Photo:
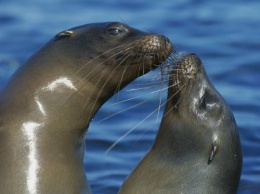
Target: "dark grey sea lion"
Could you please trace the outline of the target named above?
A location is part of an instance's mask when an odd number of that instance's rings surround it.
[[[159,35],[146,33],[117,22],[110,23],[94,23],[66,30],[58,34],[38,52],[29,59],[12,77],[1,93],[0,99],[0,194],[54,194],[91,193],[85,174],[83,165],[84,145],[84,137],[88,126],[98,109],[114,94],[136,78],[153,69],[169,56],[172,50],[172,45],[166,37]]]
[[[168,97],[164,114],[155,142],[152,148],[124,183],[119,193],[124,194],[182,194],[233,194],[237,192],[241,172],[242,162],[242,158],[240,141],[236,123],[233,115],[229,107],[224,100],[211,83],[208,78],[200,59],[194,54],[189,54],[179,61],[172,71],[170,77],[168,93]]]

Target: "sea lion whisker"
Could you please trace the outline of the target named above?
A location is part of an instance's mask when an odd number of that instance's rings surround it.
[[[150,83],[150,82],[138,84],[136,84],[137,86],[142,85],[148,85],[149,83],[149,86],[140,88],[133,88],[128,90],[124,90],[130,92],[134,91],[145,90],[150,89],[154,87],[158,87],[158,84],[163,85],[167,82],[168,82],[168,80],[166,81],[164,80],[159,82],[154,82]],[[110,105],[114,105],[130,101],[138,98],[145,95],[149,95],[159,92],[168,90],[168,86],[167,88],[161,88],[158,90],[157,90],[147,93],[141,95],[126,99],[127,100],[118,101],[120,102],[113,103]]]
[[[90,98],[94,98],[93,93],[97,87],[97,86],[100,82],[104,75],[104,73],[109,67],[110,66],[105,66],[105,68],[99,70],[101,71],[99,71],[100,75],[98,81],[96,82],[93,88],[89,94],[88,98],[85,103],[83,108],[82,113],[84,113],[90,100],[92,99]],[[113,63],[116,64],[117,64],[110,74],[109,76],[104,83],[96,97],[89,114],[90,115],[92,114],[94,109],[94,105],[96,104],[97,100],[101,94],[101,93],[109,79],[112,77],[114,70],[115,72],[117,68],[121,66],[121,64],[125,61],[123,60],[121,60],[118,64],[118,60],[117,60]],[[79,88],[81,89],[84,85]],[[126,58],[127,58],[126,56],[125,60]],[[89,117],[88,119],[90,119]]]
[[[140,57],[137,53],[137,57],[138,55],[139,57],[138,62],[139,63],[141,63],[142,62],[143,65],[140,65],[139,68],[143,68],[142,69],[144,74],[145,68],[146,66],[144,62],[141,61],[144,61],[143,58],[147,57],[146,56],[145,52],[144,54],[140,55]],[[127,70],[127,68],[126,68],[121,77],[121,81],[122,80],[124,75]],[[155,50],[152,50],[154,51],[150,52],[154,54],[150,55],[154,58],[155,58],[155,53],[154,55]],[[118,87],[119,88],[120,88],[120,84],[121,82],[120,80]],[[152,68],[152,65],[154,64],[150,64],[150,68]],[[163,54],[164,55],[164,54],[166,55],[165,51]],[[131,59],[132,58],[129,58],[129,62]],[[140,69],[139,70],[138,72],[140,72]],[[166,59],[166,56],[164,56],[165,57]],[[128,66],[127,64],[126,66]]]
[[[97,59],[98,59],[102,56],[110,52],[120,48],[124,48],[127,46],[125,45],[131,45],[135,43],[127,43],[129,44],[124,45],[120,45],[111,49],[107,50],[108,51],[103,52],[91,60],[80,68],[73,76],[74,78],[79,72],[83,71],[84,68],[89,64],[93,62]],[[123,49],[122,50],[118,50],[118,51],[111,55],[107,58],[97,65],[82,78],[85,78],[94,71],[99,68],[99,66],[103,64],[113,58],[120,53],[121,53],[125,50]],[[133,48],[135,47],[127,47],[127,49]],[[83,80],[81,79],[77,81],[76,82],[76,83],[81,80]]]
[[[185,51],[177,52],[174,49],[173,51],[167,59],[162,63],[161,67],[164,67],[163,70],[164,73],[162,74],[169,75],[170,71],[171,73],[173,69],[175,71],[177,70],[176,66],[180,60],[186,56],[187,54],[188,56],[188,52]]]
[[[125,133],[120,137],[110,146],[109,147],[105,152],[106,154],[110,151],[121,141],[128,135],[133,131],[139,126],[147,119],[151,116],[156,112],[157,112],[158,108],[164,105],[166,103],[164,103],[161,105],[153,111],[151,113],[138,123],[132,128]]]
[[[158,78],[150,80],[153,82],[143,82],[132,84],[133,88],[134,86],[138,87],[142,87],[147,88],[145,87],[155,86],[155,87],[159,84],[168,82],[168,80],[162,80],[156,81],[160,78]],[[138,91],[138,88],[135,88],[126,90],[127,91],[132,91],[137,89]],[[155,76],[152,77],[155,78]]]
[[[147,119],[151,116],[156,112],[163,106],[167,103],[167,102],[167,101],[160,104],[159,105],[157,108],[148,115],[142,120],[139,122],[132,128],[125,133],[120,137],[110,146],[109,147],[105,152],[106,154],[110,151],[122,140],[129,134],[133,131],[139,126]]]
[[[158,82],[157,84],[153,85],[147,87],[139,88],[128,90],[126,91],[137,91],[141,90],[150,89],[156,87],[158,87],[159,83],[160,85],[164,85],[165,84],[164,80],[163,82]],[[164,88],[150,92],[148,94],[144,94],[141,96],[146,95],[147,95],[159,92],[159,91],[164,90],[162,91],[169,89],[167,88]]]
[[[95,105],[105,86],[108,81],[112,76],[114,71],[116,71],[117,68],[121,66],[122,63],[128,59],[128,61],[132,61],[128,58],[133,57],[133,55],[127,53],[125,54],[120,56],[120,58],[117,58],[114,62],[113,64],[117,64],[108,77],[101,88],[94,102],[91,110],[89,115],[91,115],[93,111]],[[89,94],[88,98],[85,103],[83,108],[82,113],[85,112],[86,109],[89,102],[93,97],[93,93],[97,86],[100,82],[104,75],[104,73],[109,67],[110,66],[105,66],[105,68],[98,70],[100,71],[95,74],[100,74],[98,81],[95,84],[93,88]],[[89,72],[81,79],[87,78],[89,74],[100,66],[107,61],[117,55],[122,52],[121,50],[109,57],[108,58],[97,65]],[[86,85],[88,83],[85,83],[79,87],[78,91],[75,92],[69,99],[70,99]],[[120,87],[117,86],[114,93],[115,93],[120,90]],[[125,65],[126,69],[122,72],[124,73],[127,69],[129,65]],[[128,47],[125,49],[131,49],[135,47],[133,47]],[[97,57],[96,58],[100,57],[103,53]],[[133,43],[128,44],[131,45],[135,43]],[[121,80],[118,82],[122,82],[122,78]],[[112,49],[110,50],[115,50],[113,49]],[[91,78],[88,79],[91,80]],[[80,119],[79,117],[78,121]],[[125,46],[124,44],[123,46]],[[89,117],[88,119],[90,119]]]
[[[131,65],[131,58],[132,56],[131,55],[127,55],[122,61],[122,62],[126,60],[128,60],[126,63],[124,70],[122,73],[122,74],[116,89],[115,92],[116,93],[120,90],[122,81],[124,77],[125,74]]]
[[[120,101],[115,103],[110,104],[113,105],[115,105],[130,101],[136,99],[137,99],[144,96],[145,95],[149,95],[154,94],[162,90],[164,91],[165,89],[165,92],[167,88],[165,88],[158,90],[154,91],[144,94],[130,98],[129,98],[125,100]]]
[[[162,103],[163,102],[162,100],[162,96],[164,95],[159,95],[159,105],[157,109],[156,109],[146,117],[140,122],[132,128],[126,133],[122,136],[114,143],[107,149],[105,153],[107,154],[110,151],[122,140],[135,129],[142,124],[142,123],[156,112],[157,112],[156,121],[155,120],[154,130],[156,130],[158,122],[160,117],[159,116],[161,107],[163,107],[164,106],[166,102]],[[145,129],[142,134],[143,134],[149,129]],[[164,88],[162,89],[157,91],[161,91],[161,92],[166,88]],[[164,91],[163,93],[165,93]]]
[[[147,101],[142,101],[144,102],[139,103],[128,108],[113,114],[97,122],[101,122],[116,115],[121,113],[138,106],[146,102]],[[150,92],[144,95],[148,95],[150,95],[158,92],[162,92],[161,93],[169,89],[167,88],[163,88],[162,89],[162,85],[166,82],[163,80],[159,82],[161,86],[161,88],[158,90],[151,92]],[[140,90],[149,89],[153,87],[157,87],[157,84],[145,83],[142,84],[149,84],[151,86],[147,87],[140,88],[128,90],[126,91],[135,91]],[[110,105],[114,105],[129,101],[140,97],[141,96],[143,96],[143,95],[139,95],[139,96],[136,96],[132,98],[124,100],[119,102],[113,103]],[[159,118],[159,115],[160,109],[158,109],[158,113],[156,121],[156,124]],[[163,95],[159,95],[160,97],[160,103],[158,104],[161,104],[161,96]],[[141,84],[137,84],[140,85],[141,85]]]
[[[175,64],[181,60],[190,53],[186,51],[180,51],[176,52],[176,50],[173,50],[173,51],[170,55],[167,60],[169,60],[171,64]]]
[[[100,63],[93,68],[92,69],[92,70],[87,73],[82,79],[81,77],[81,80],[76,81],[76,83],[80,81],[84,81],[85,79],[86,78],[95,70],[97,69],[103,64],[118,54],[119,53],[116,53],[112,55],[105,60],[102,61],[102,63]],[[73,97],[75,95],[88,83],[84,82],[81,86],[77,87],[78,89],[78,91],[74,92],[71,93],[71,94],[65,102],[60,108],[61,109],[66,105],[68,101],[70,101]],[[92,60],[85,65],[85,66],[91,62],[95,61],[94,60],[94,59]],[[98,57],[95,58],[95,59],[99,57],[103,54],[105,53],[100,54]],[[109,51],[113,50],[114,49],[110,49]],[[114,64],[118,62],[116,61],[115,61]],[[73,75],[76,76],[76,75],[77,74]],[[83,69],[82,67],[81,70]],[[120,50],[119,52],[121,52]]]
[[[139,58],[137,61],[137,63],[141,63],[142,65],[139,66],[139,71],[137,71],[138,73],[141,72],[140,68],[141,70],[141,67],[143,72],[141,73],[144,74],[145,70],[146,67],[147,69],[147,64],[142,60],[146,57],[147,53],[143,53],[142,55],[138,55],[137,53],[137,55]],[[122,75],[121,79],[123,79],[123,75],[124,76],[126,71],[128,67],[128,65],[126,65],[126,68]],[[154,53],[155,51],[156,50],[152,50],[151,53]],[[151,57],[155,58],[155,54],[151,54],[154,55]],[[136,55],[130,55],[133,57],[136,57]],[[152,64],[150,64],[150,69],[152,68]],[[131,58],[127,59],[130,61],[131,61]],[[118,87],[120,88],[120,84]],[[137,75],[138,77],[140,76],[138,75]],[[120,81],[119,84],[121,83]],[[130,63],[129,64],[130,66]]]
[[[158,79],[156,79],[158,78],[154,79],[153,78],[152,82],[149,82],[137,83],[134,85],[132,86],[137,86],[130,89],[124,90],[127,91],[137,91],[149,89],[154,88],[159,86],[157,85],[163,85],[169,81],[167,80],[159,78],[162,80],[158,81],[157,81]],[[153,80],[157,80],[156,81],[154,81]]]
[[[95,57],[95,58],[91,60],[80,68],[72,77],[74,77],[81,71],[89,64],[93,62],[97,59],[103,55],[112,51],[120,48],[121,47],[125,47],[126,45],[120,45],[116,47],[108,50]],[[123,51],[121,50],[110,56],[106,59],[101,62],[103,63],[100,63],[97,65],[82,78],[81,79],[76,81],[75,83],[79,83],[77,82],[82,81],[90,75],[93,71],[97,69],[103,64],[115,56],[119,53]],[[73,97],[74,96],[87,84],[87,82],[83,82],[85,83],[78,87],[77,86],[78,90],[76,91],[71,92],[71,94],[64,103],[59,109],[62,109]],[[130,45],[129,47],[134,43],[130,43],[127,45]],[[116,63],[116,62],[117,61],[113,62]],[[102,71],[102,69],[99,70]],[[90,94],[89,98],[91,96]]]
[[[118,63],[107,78],[103,85],[100,89],[99,93],[98,93],[97,97],[96,97],[91,110],[90,113],[92,113],[93,112],[94,104],[96,104],[97,100],[101,94],[101,93],[109,79],[112,77],[113,73],[114,72],[115,72],[118,67],[120,67],[122,63],[130,57],[132,56],[130,55],[124,55],[126,56],[122,59],[121,57],[120,62],[118,62],[119,60],[118,58],[114,63],[116,63],[114,64]],[[91,98],[90,97],[91,97],[93,92],[99,83],[102,78],[103,78],[104,74],[102,72],[97,82],[93,88],[90,94],[89,93],[89,97],[85,104],[84,106],[83,113],[87,107],[87,105],[89,102]],[[114,92],[114,94],[121,89],[117,86]],[[103,71],[104,72],[108,67],[107,65]],[[120,82],[122,82],[122,79],[120,79]],[[126,69],[127,67],[129,65],[126,65]],[[124,72],[126,71],[125,69]]]
[[[93,71],[97,69],[104,63],[111,58],[112,58],[117,54],[115,54],[111,56],[107,59],[103,61],[97,65],[82,78],[74,83],[79,83],[77,82],[82,81],[90,75]],[[84,82],[81,86],[77,87],[78,89],[79,90],[75,92],[75,91],[71,93],[71,94],[65,102],[60,108],[61,110],[68,102],[69,101],[74,97],[72,96],[76,95],[87,83],[88,82]],[[93,59],[85,65],[84,66],[84,67],[88,64],[94,61],[94,59]],[[77,75],[75,74],[72,76],[74,77]],[[83,68],[80,69],[80,70],[81,71]],[[97,56],[95,59],[98,58]],[[103,54],[99,55],[100,56]],[[77,73],[79,73],[78,71]]]
[[[132,109],[139,106],[140,105],[145,103],[151,100],[148,99],[146,100],[145,100],[134,105],[132,105],[132,106],[117,112],[106,117],[98,121],[97,122],[99,123],[108,119],[114,116],[124,112],[128,110]],[[144,95],[140,95],[138,96],[136,96],[132,98],[128,99],[118,102],[110,104],[110,105],[114,105],[130,101],[131,100],[136,99]],[[149,95],[154,94],[158,92],[164,93],[167,91],[163,91],[169,89],[167,88],[163,88],[161,89],[156,91],[150,92],[146,94],[145,95]],[[161,95],[157,95],[160,96],[160,102],[161,100],[161,96],[163,95],[159,94]]]
[[[88,76],[89,75],[97,69],[100,68],[98,67],[102,65],[114,57],[119,53],[122,51],[120,51],[110,56],[106,59],[104,60],[96,66],[90,71],[85,75],[84,75],[83,79],[80,79],[83,81],[85,77],[86,79]],[[99,56],[101,56],[105,53],[103,53]],[[114,65],[116,62],[115,60]]]
[[[165,105],[167,103],[165,102],[162,103],[162,99],[161,96],[163,95],[159,95],[160,97],[159,106],[152,112],[136,125],[132,128],[129,130],[124,134],[108,148],[105,152],[106,154],[110,151],[123,139],[140,125],[148,118],[156,112],[157,112],[157,116],[156,123],[158,122],[159,118],[159,114],[161,107]],[[128,110],[136,107],[148,101],[148,100],[141,102],[126,109],[113,114],[99,121],[100,122],[101,122],[118,114],[124,112]],[[163,92],[164,90],[168,90],[168,88],[161,88],[161,89],[149,93],[147,94],[151,94],[159,92]],[[117,102],[116,104],[128,101],[140,97],[138,96],[139,97],[134,97],[130,99],[125,100],[120,102]],[[161,86],[163,85],[162,83]],[[156,124],[155,127],[156,129]]]
[[[103,89],[104,89],[105,85],[107,84],[109,80],[113,75],[114,71],[115,72],[117,68],[121,66],[121,65],[124,61],[125,60],[126,60],[128,56],[123,60],[121,60],[118,64],[112,71],[109,75],[105,82],[103,84],[101,88],[100,89],[99,93],[97,95],[97,97],[96,97],[91,110],[90,113],[94,112],[93,111],[94,105],[97,101],[97,100],[101,94]],[[94,91],[102,77],[105,75],[102,72],[101,76],[100,76],[98,81],[95,85],[92,90],[93,91]],[[85,111],[88,102],[86,103],[85,104],[85,108],[82,110]],[[89,96],[92,96],[92,91],[91,93]],[[109,68],[108,65],[105,69]],[[117,85],[116,89],[118,87]],[[104,70],[103,71],[104,73]]]
[[[125,91],[131,92],[132,91],[136,91],[145,90],[153,88],[158,87],[157,83],[156,85],[152,85],[144,87],[135,88],[127,90]],[[162,82],[157,82],[160,83]]]
[[[110,56],[106,59],[101,62],[103,63],[100,63],[93,68],[82,78],[81,79],[82,81],[90,75],[93,71],[97,69],[103,64],[115,56],[122,51],[118,51],[118,52]],[[77,91],[73,91],[71,94],[64,103],[59,109],[61,110],[73,97],[74,96],[88,83],[86,81],[85,83],[78,87],[77,86],[78,90]],[[104,54],[119,48],[124,46],[120,45],[120,46],[111,49],[99,55],[93,59],[91,60],[81,68],[80,69],[77,73],[79,73],[85,67],[96,59],[103,55],[105,55]],[[88,98],[89,100],[92,95],[92,92],[91,92]],[[131,45],[134,43],[129,43],[129,45]],[[115,64],[118,62],[116,61],[113,63]],[[77,75],[75,74],[72,76],[74,77]],[[109,67],[107,65],[105,69]],[[117,65],[120,66],[121,64],[121,63]],[[74,83],[81,81],[79,80]],[[96,88],[94,87],[92,91]],[[102,69],[99,70],[102,71]],[[62,116],[61,114],[60,116]]]
[[[123,72],[122,73],[121,77],[116,90],[115,89],[115,93],[120,90],[122,81],[125,75],[125,74],[130,67],[131,67],[132,63],[132,61],[136,56],[132,54],[127,54],[124,56],[126,57],[120,60],[123,62],[125,61],[126,64]],[[143,65],[139,65],[138,69],[137,73],[138,71],[137,77],[139,77],[140,67]],[[136,63],[142,64],[139,61]]]
[[[112,117],[122,113],[126,111],[130,110],[143,104],[147,102],[149,100],[145,100],[145,101],[140,102],[136,104],[122,110],[112,114],[96,122],[99,123],[100,123]]]
[[[95,98],[94,103],[93,101],[92,107],[89,114],[89,118],[86,119],[90,120],[91,119],[90,117],[93,113],[95,105],[100,96],[102,92],[102,91],[109,80],[112,76],[114,71],[120,66],[123,61],[121,61],[121,62],[117,64],[110,74],[109,76],[104,83],[100,89],[96,97],[92,95],[100,82],[104,76],[104,72],[110,67],[108,66],[104,67],[106,68],[100,69],[98,73],[100,74],[98,81],[96,82],[88,96],[88,97],[85,102],[82,110],[82,114],[86,111],[86,107],[87,109],[89,103],[92,98]],[[85,83],[85,84],[81,86],[79,90],[83,88],[87,83]],[[116,61],[113,63],[115,64],[118,62]],[[77,122],[79,122],[80,118],[79,118]],[[83,138],[82,141],[84,140]],[[78,90],[77,92],[79,92]]]
[[[177,73],[178,71],[182,71],[182,69],[174,68],[170,71],[174,71],[172,72],[176,71]]]
[[[162,94],[168,91],[163,91],[169,88],[165,87],[167,88],[163,88],[163,83],[162,81],[161,87],[159,91],[160,91],[159,100],[159,104],[157,114],[156,120],[154,128],[154,132],[157,128],[157,124],[159,123],[159,117],[161,108],[164,104],[163,105],[162,97],[163,95]]]
[[[102,56],[103,55],[115,50],[126,46],[124,45],[119,45],[119,46],[112,48],[104,52],[103,52],[100,54],[96,56],[87,63],[81,67],[81,68],[77,70],[73,76],[74,77],[87,66],[87,65],[91,63]],[[107,60],[118,54],[119,52],[123,52],[121,50],[117,52],[113,55],[111,56],[107,59]],[[129,43],[127,44],[131,45],[134,43]]]
[[[176,95],[186,86],[186,83],[185,83],[180,87],[179,88],[169,99],[168,98],[166,102],[171,101],[175,96]],[[174,106],[169,109],[169,111],[165,112],[164,115],[168,114],[170,112],[175,108],[177,108],[177,106],[180,102],[182,99],[182,95],[181,98],[177,101],[179,102],[176,102]],[[174,87],[173,85],[172,87]]]

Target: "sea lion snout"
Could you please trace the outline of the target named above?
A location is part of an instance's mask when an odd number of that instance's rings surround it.
[[[175,68],[173,68],[177,70],[172,75],[172,77],[175,77],[177,74],[177,78],[184,79],[190,79],[194,78],[194,77],[198,71],[200,67],[201,62],[197,55],[193,54],[189,54],[184,57],[178,62],[177,63]]]
[[[169,39],[162,35],[157,35],[151,34],[153,35],[148,35],[142,39],[134,43],[134,48],[137,49],[139,48],[139,54],[143,54],[148,56],[150,55],[154,57],[158,57],[158,58],[160,61],[161,62],[167,58],[167,56],[169,56],[173,49],[173,46]],[[157,53],[154,52],[158,51],[157,52]]]

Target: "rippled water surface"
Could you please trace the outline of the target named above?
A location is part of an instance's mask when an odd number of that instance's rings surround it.
[[[233,110],[239,129],[242,144],[244,160],[242,175],[239,189],[239,193],[260,193],[260,65],[260,0],[235,0],[206,1],[200,0],[152,1],[133,0],[129,1],[112,0],[103,2],[90,0],[86,1],[80,0],[24,0],[23,2],[12,0],[0,0],[0,88],[2,88],[12,73],[36,51],[57,33],[65,29],[87,23],[106,21],[121,21],[142,30],[164,34],[174,43],[176,50],[193,52],[199,55],[203,61],[207,72],[215,86],[224,97]],[[151,146],[157,131],[161,116],[156,110],[161,101],[165,100],[166,92],[149,93],[162,89],[158,83],[155,88],[138,90],[140,83],[158,81],[160,74],[159,69],[135,81],[105,104],[96,116],[91,124],[87,137],[87,153],[85,159],[88,178],[94,193],[116,193],[122,182]],[[106,153],[108,148],[130,129],[131,133],[124,138],[110,151]],[[141,105],[120,113],[120,112],[143,101]],[[122,103],[117,102],[137,96],[138,98]],[[120,114],[111,117],[115,112]]]

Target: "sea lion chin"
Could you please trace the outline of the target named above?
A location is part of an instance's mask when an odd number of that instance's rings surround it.
[[[200,59],[194,54],[189,54],[182,58],[174,67],[171,72],[166,106],[160,127],[156,139],[152,148],[127,179],[120,190],[119,194],[135,194],[139,193],[160,194],[180,193],[223,194],[232,194],[237,192],[241,172],[242,162],[241,146],[238,131],[234,117],[229,107],[224,100],[211,83],[208,78]]]
[[[4,194],[17,193],[21,194],[50,193],[61,194],[82,193],[91,193],[85,174],[83,163],[83,157],[85,148],[84,139],[87,127],[100,107],[113,95],[136,78],[155,68],[172,53],[172,43],[164,36],[143,32],[118,22],[88,24],[63,31],[59,33],[17,70],[3,90],[0,96],[0,166],[1,170],[0,177],[0,191]]]

